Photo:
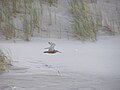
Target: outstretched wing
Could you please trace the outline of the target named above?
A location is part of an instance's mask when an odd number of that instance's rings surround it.
[[[56,43],[48,42],[50,44],[49,51],[54,51],[55,49],[54,50],[55,44]]]

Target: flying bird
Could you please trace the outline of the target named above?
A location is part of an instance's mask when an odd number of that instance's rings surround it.
[[[48,49],[48,51],[44,51],[44,53],[54,54],[58,52],[61,53],[60,51],[54,49],[54,48],[56,44],[51,42],[49,42],[47,43],[51,46],[47,48],[44,49]]]

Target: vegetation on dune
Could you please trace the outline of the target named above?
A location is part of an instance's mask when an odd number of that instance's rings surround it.
[[[0,13],[0,32],[5,36],[6,40],[12,39],[16,40],[14,39],[21,35],[22,35],[22,38],[27,41],[30,41],[30,39],[34,34],[34,32],[36,32],[40,33],[40,24],[43,25],[42,23],[43,15],[42,17],[43,13],[43,5],[41,4],[45,3],[49,5],[48,10],[49,8],[49,16],[51,21],[51,11],[49,7],[51,7],[51,6],[56,4],[57,2],[57,0],[35,0],[37,1],[31,0],[1,0],[0,3],[0,8],[1,6]],[[15,26],[16,21],[14,20],[19,19],[21,24],[22,24],[22,27],[19,31],[19,28]]]
[[[3,71],[4,71],[8,70],[9,66],[10,64],[11,66],[11,61],[9,57],[4,51],[0,49],[0,72]]]
[[[40,32],[44,31],[48,31],[47,34],[49,38],[50,36],[50,32],[49,28],[51,29],[52,27],[54,17],[53,17],[53,6],[57,6],[56,5],[58,2],[58,0],[0,0],[0,33],[4,36],[6,40],[13,39],[15,43],[16,38],[20,37],[26,41],[30,41],[33,36],[37,33],[38,35],[38,33],[43,34]],[[97,30],[99,27],[106,27],[106,28],[108,31],[113,33],[114,29],[114,23],[112,22],[111,21],[109,25],[108,22],[106,26],[102,25],[102,21],[104,18],[100,9],[97,8],[100,8],[96,6],[97,2],[97,0],[91,0],[90,4],[91,3],[95,3],[96,4],[91,4],[94,8],[91,13],[91,11],[89,5],[88,6],[89,0],[68,0],[69,5],[71,14],[72,16],[72,23],[71,21],[72,30],[75,32],[72,34],[78,38],[83,41],[87,40],[94,41],[97,39]],[[118,27],[120,33],[119,11],[120,11],[118,6],[116,9],[118,16]],[[56,23],[59,23],[59,21],[56,21],[57,19],[55,14],[54,16],[55,16],[55,25],[53,25],[53,26],[58,25]],[[61,30],[62,27],[67,28],[63,26],[60,26],[60,33],[62,33]],[[19,20],[20,22],[21,23],[16,24],[16,20]],[[19,26],[22,28],[18,28],[18,25],[19,24]],[[67,36],[68,35],[69,29],[67,32]],[[47,15],[45,17],[45,14],[49,14]],[[45,11],[46,9],[47,11],[47,12]],[[109,19],[108,16],[107,18]],[[55,31],[58,32],[57,30]],[[55,27],[57,28],[57,26]],[[68,27],[70,27],[69,25]],[[46,17],[47,16],[49,17]]]
[[[2,3],[0,4],[1,10],[0,15],[1,19],[0,17],[1,21],[0,20],[1,28],[1,33],[5,36],[6,40],[14,38],[14,41],[17,36],[15,36],[20,34],[19,32],[23,33],[24,37],[24,40],[28,41],[31,39],[29,39],[33,34],[34,29],[39,27],[39,22],[40,18],[39,20],[40,15],[38,11],[38,9],[35,9],[37,8],[33,6],[33,0],[2,0],[4,1],[0,1]],[[22,28],[20,31],[19,28],[15,26],[15,22],[16,24],[15,20],[18,19],[19,19],[21,24],[22,24]],[[38,0],[37,0],[38,2],[40,1]]]
[[[79,39],[84,41],[85,40],[94,40],[92,41],[96,40],[96,29],[97,27],[101,22],[102,17],[100,16],[100,12],[96,12],[98,11],[94,12],[97,14],[95,15],[90,14],[87,6],[84,0],[70,0],[69,3],[71,9],[69,10],[71,10],[72,18],[73,18],[72,23],[73,28],[75,36],[77,36]]]

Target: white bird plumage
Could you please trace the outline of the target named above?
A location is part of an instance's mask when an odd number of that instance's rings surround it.
[[[47,51],[54,51],[55,49],[54,50],[55,44],[56,43],[48,42],[49,45],[50,43],[50,47],[44,48],[47,49],[49,50]]]

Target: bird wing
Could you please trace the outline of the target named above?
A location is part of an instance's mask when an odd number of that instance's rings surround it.
[[[54,47],[55,47],[55,43],[49,42],[48,43],[50,44],[49,51],[51,51],[55,50]]]

